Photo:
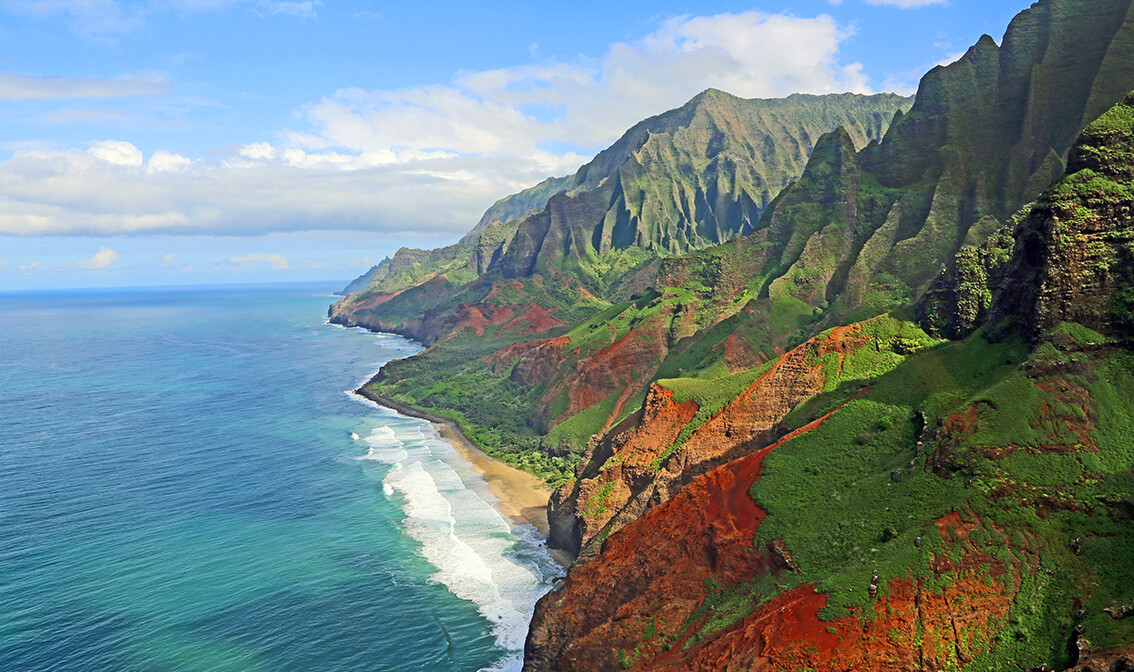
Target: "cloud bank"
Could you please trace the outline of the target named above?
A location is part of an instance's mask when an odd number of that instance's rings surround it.
[[[172,88],[166,79],[157,75],[134,75],[115,79],[98,77],[73,78],[69,77],[43,77],[7,72],[0,72],[0,100],[16,101],[34,99],[84,99],[117,98],[138,95],[167,95]]]
[[[450,83],[394,90],[343,89],[300,110],[302,127],[281,131],[276,138],[220,151],[220,158],[194,159],[161,149],[147,154],[127,140],[115,139],[73,149],[19,149],[0,165],[0,234],[21,236],[186,233],[242,235],[318,229],[459,234],[471,227],[492,201],[550,176],[569,173],[639,120],[678,106],[706,88],[715,87],[743,97],[777,97],[794,93],[871,92],[859,64],[839,61],[839,47],[850,31],[825,15],[812,18],[749,12],[670,19],[638,42],[612,44],[603,58],[543,62],[496,70],[459,73]]]

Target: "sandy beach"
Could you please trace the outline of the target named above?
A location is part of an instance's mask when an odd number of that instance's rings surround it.
[[[526,522],[532,524],[546,540],[548,533],[547,504],[551,491],[542,480],[531,474],[491,458],[451,425],[447,423],[435,423],[440,435],[452,444],[473,466],[485,479],[490,489],[499,501],[498,508],[505,515],[516,522]]]
[[[497,507],[500,512],[514,522],[532,524],[544,539],[548,537],[549,529],[547,514],[547,504],[552,490],[541,480],[532,474],[491,458],[465,436],[454,422],[371,392],[364,387],[357,392],[381,405],[403,414],[428,420],[436,426],[439,434],[453,445],[456,450],[484,477],[491,491],[498,500]],[[553,551],[555,558],[562,564],[569,564],[572,559]]]

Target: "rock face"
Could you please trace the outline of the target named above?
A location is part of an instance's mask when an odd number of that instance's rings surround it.
[[[768,292],[787,292],[813,305],[829,300],[839,320],[866,306],[873,310],[907,303],[916,298],[965,243],[978,245],[1062,173],[1069,148],[1081,129],[1134,89],[1134,72],[1128,57],[1134,38],[1134,20],[1128,0],[1081,3],[1056,0],[1038,3],[1014,18],[1000,47],[987,35],[955,63],[934,69],[922,79],[913,108],[893,124],[883,140],[851,157],[844,148],[822,163],[813,161],[798,183],[784,191],[759,225],[770,227],[769,240],[784,251],[771,256],[781,261]]]
[[[1134,333],[1134,205],[1134,95],[1087,127],[1070,156],[1067,176],[1040,198],[1018,227],[1012,262],[1005,281],[1011,290],[1003,292],[993,310],[993,319],[1000,322],[1019,320],[1033,338],[1065,322],[1078,323],[1108,336],[1127,337]]]
[[[485,230],[497,223],[505,223],[516,222],[544,208],[551,197],[572,187],[574,183],[573,176],[549,178],[532,187],[500,199],[485,212],[480,220],[459,242],[463,244],[474,244],[478,242]]]
[[[833,354],[841,364],[843,354],[871,340],[857,324],[817,337],[785,354],[736,398],[694,430],[678,448],[672,448],[699,410],[695,402],[674,403],[674,392],[656,383],[650,389],[639,425],[631,431],[609,435],[590,450],[574,483],[555,492],[548,513],[553,525],[549,545],[577,554],[587,546],[586,558],[597,553],[600,541],[642,515],[648,508],[670,500],[678,490],[697,477],[724,462],[752,453],[772,442],[777,424],[797,405],[823,391],[827,376],[819,360]]]
[[[920,297],[919,312],[936,334],[965,337],[988,318],[994,291],[1007,281],[1020,290],[1007,296],[1027,297],[1041,279],[1017,275],[1006,281],[1015,238],[1011,236],[1014,210],[1040,193],[1061,172],[1075,137],[1086,123],[1123,98],[1122,87],[1134,88],[1134,70],[1118,55],[1134,53],[1134,12],[1130,0],[1109,0],[1086,7],[1059,1],[1041,2],[1017,16],[1008,29],[1002,47],[986,36],[955,64],[935,69],[923,78],[913,109],[895,119],[883,140],[858,151],[853,138],[839,129],[819,139],[801,178],[775,198],[752,235],[728,245],[665,261],[658,275],[659,287],[706,286],[699,302],[684,313],[680,337],[656,342],[664,372],[666,360],[687,357],[692,343],[724,337],[726,366],[768,357],[793,339],[832,324],[844,324],[912,303]],[[1125,232],[1092,230],[1079,237],[1080,248],[1054,255],[1050,267],[1065,276],[1047,283],[1065,288],[1063,320],[1080,321],[1083,311],[1100,311],[1107,300],[1122,312],[1133,298],[1115,298],[1116,288],[1126,286],[1130,254],[1123,245]],[[574,533],[555,542],[572,549],[600,531],[603,516],[624,522],[667,495],[604,483],[615,495],[598,520],[559,526]],[[1121,189],[1091,197],[1108,200],[1097,221],[1120,222],[1130,219]],[[602,469],[589,465],[577,493],[559,495],[557,513],[569,517],[572,505],[596,495],[582,490]],[[1111,156],[1126,151],[1114,134],[1098,132],[1098,144],[1112,143]],[[1073,167],[1104,150],[1079,147],[1070,158]],[[584,377],[591,362],[581,358],[565,376]],[[1047,252],[1037,248],[1026,263],[1029,272],[1044,273],[1035,260]],[[1126,108],[1115,108],[1099,124],[1113,127]],[[624,382],[626,392],[637,392],[647,381]],[[1091,173],[1097,191],[1104,175]],[[749,304],[737,311],[738,296]],[[613,382],[603,395],[618,392]],[[614,480],[643,480],[639,475]]]
[[[881,137],[895,111],[908,106],[908,101],[892,95],[866,97],[849,94],[822,96],[797,95],[778,100],[744,100],[716,90],[708,90],[683,107],[638,124],[576,174],[574,188],[550,200],[548,210],[523,222],[509,253],[501,263],[501,271],[508,277],[530,274],[552,265],[578,271],[600,287],[614,279],[606,269],[594,265],[590,259],[629,249],[671,253],[686,252],[751,232],[769,201],[803,170],[815,141],[825,132],[841,126],[859,148]]]

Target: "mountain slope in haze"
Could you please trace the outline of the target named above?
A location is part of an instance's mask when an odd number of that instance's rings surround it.
[[[573,566],[564,582],[539,602],[526,649],[525,670],[855,670],[859,672],[925,670],[1129,670],[1134,663],[1134,385],[1134,329],[1128,297],[1134,252],[1134,99],[1132,95],[1088,126],[1070,153],[1068,172],[1017,218],[1005,272],[979,332],[953,342],[929,336],[903,311],[831,329],[793,349],[760,371],[686,440],[724,457],[720,463],[600,542],[601,552]],[[674,437],[693,422],[706,394],[678,381],[659,381],[640,425],[604,464],[605,471],[644,469],[659,447],[642,436]],[[607,506],[625,478],[591,491],[588,508]],[[797,391],[793,409],[781,405],[786,389]],[[763,435],[752,431],[779,407]]]
[[[483,231],[495,222],[506,223],[521,220],[543,209],[551,197],[565,191],[574,185],[573,176],[548,178],[536,185],[500,199],[485,212],[479,221],[458,243],[465,244],[476,243]]]
[[[534,186],[498,200],[484,214],[481,219],[457,244],[432,250],[400,248],[392,260],[388,257],[351,282],[340,294],[347,297],[353,294],[360,295],[332,307],[331,313],[342,310],[339,306],[351,305],[355,310],[359,305],[424,283],[440,275],[444,275],[450,284],[461,285],[485,271],[503,252],[516,229],[518,221],[544,207],[551,196],[562,192],[573,184],[573,177],[547,178]],[[386,267],[392,263],[393,270]]]
[[[370,285],[372,281],[388,263],[392,260],[387,256],[380,262],[372,267],[362,275],[352,281],[345,287],[335,294],[343,296],[366,290]]]

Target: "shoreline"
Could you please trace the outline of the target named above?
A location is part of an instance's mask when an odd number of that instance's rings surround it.
[[[513,522],[531,524],[545,541],[548,537],[549,529],[547,506],[551,491],[543,481],[534,475],[490,457],[467,437],[462,432],[456,422],[375,393],[363,385],[356,393],[383,407],[389,408],[403,415],[429,421],[435,426],[440,436],[454,447],[485,480],[490,490],[497,500],[496,507],[499,512]],[[552,550],[553,557],[564,566],[570,564],[559,552]]]

